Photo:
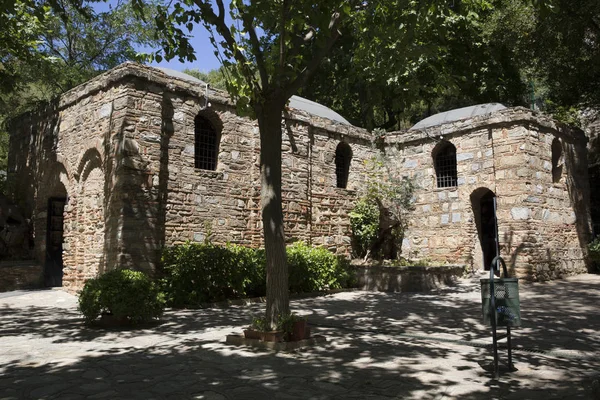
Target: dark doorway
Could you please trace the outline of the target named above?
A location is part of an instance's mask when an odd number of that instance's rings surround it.
[[[486,188],[479,188],[472,193],[471,198],[472,206],[474,213],[483,256],[483,264],[485,270],[489,270],[494,257],[498,255],[498,233],[496,213],[496,196],[492,191]]]
[[[48,216],[46,249],[45,278],[45,285],[48,287],[57,287],[62,286],[63,266],[63,261],[62,257],[63,249],[63,215],[66,199],[54,197],[49,199],[48,204]]]

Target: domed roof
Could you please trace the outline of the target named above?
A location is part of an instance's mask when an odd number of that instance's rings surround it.
[[[350,125],[350,123],[342,116],[328,107],[302,97],[294,95],[290,98],[289,105],[291,107],[319,117],[325,118],[337,122]],[[162,67],[153,67],[170,76],[180,79],[205,85],[206,83],[199,79],[180,71]]]
[[[473,117],[492,113],[506,108],[505,106],[499,103],[486,103],[447,111],[430,116],[420,121],[409,129],[414,130],[422,129],[464,119],[472,118]]]
[[[310,114],[325,118],[341,123],[350,125],[350,123],[343,117],[339,114],[333,110],[323,105],[299,96],[293,95],[290,99],[289,106],[296,109],[302,110]]]

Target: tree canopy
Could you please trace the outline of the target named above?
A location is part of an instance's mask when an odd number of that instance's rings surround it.
[[[435,60],[446,54],[443,43],[430,44],[421,32],[427,32],[432,37],[446,38],[458,34],[463,25],[473,18],[473,10],[487,5],[485,0],[465,0],[460,3],[450,0],[419,2],[412,0],[346,1],[332,0],[293,2],[288,0],[257,0],[250,2],[232,0],[228,6],[222,1],[186,0],[161,9],[157,20],[162,36],[165,57],[194,60],[196,56],[188,38],[196,24],[203,24],[210,33],[215,52],[223,64],[228,91],[236,101],[239,110],[258,119],[261,148],[261,186],[262,214],[267,263],[267,319],[273,326],[278,315],[288,313],[287,276],[281,195],[281,145],[282,141],[281,118],[286,104],[290,97],[305,87],[332,51],[348,52],[353,58],[345,61],[347,65],[359,65],[354,77],[364,72],[369,78],[368,84],[378,82],[374,91],[386,89],[385,83],[400,90],[408,82],[405,74],[427,69],[422,65],[435,66]],[[339,64],[334,62],[331,68],[335,71]],[[348,73],[347,69],[340,74],[341,79]]]
[[[89,79],[95,75],[128,60],[139,60],[137,46],[155,46],[155,28],[153,24],[153,3],[149,3],[145,10],[149,15],[148,22],[142,21],[134,12],[131,2],[118,0],[105,11],[97,11],[88,3],[83,4],[68,0],[54,0],[52,7],[32,1],[25,3],[18,0],[12,12],[19,23],[12,18],[9,28],[18,29],[24,23],[31,27],[19,36],[8,33],[12,38],[0,52],[0,73],[4,84],[0,89],[0,112],[7,109],[14,110],[14,93],[17,88],[21,92],[30,93],[36,101],[41,98],[49,98]],[[29,101],[26,96],[19,101]]]
[[[540,9],[538,19],[534,34],[536,65],[548,88],[549,98],[559,105],[566,106],[585,106],[600,107],[600,2],[593,0],[549,0],[545,8]]]
[[[496,12],[492,4],[486,1],[448,2],[444,5],[420,10],[409,8],[389,10],[380,8],[379,13],[364,14],[345,30],[340,45],[334,48],[323,69],[301,93],[307,97],[325,104],[337,110],[356,124],[371,130],[375,128],[396,129],[409,126],[425,116],[438,111],[476,103],[497,101],[513,105],[521,105],[527,88],[522,80],[519,66],[512,58],[510,49],[495,42],[493,36],[485,36],[486,20]]]
[[[192,31],[195,24],[202,23],[210,33],[215,52],[223,64],[228,92],[235,100],[240,112],[255,117],[258,121],[260,136],[260,154],[262,218],[267,266],[267,301],[266,320],[270,326],[275,326],[278,318],[289,313],[288,278],[281,197],[281,154],[282,136],[281,121],[284,108],[289,98],[299,90],[317,70],[322,60],[328,53],[340,34],[339,28],[364,6],[360,1],[327,0],[310,2],[259,0],[248,2],[232,0],[227,8],[223,0],[208,1],[198,0],[186,0],[163,9],[157,21],[163,36],[164,55],[168,58],[195,60],[194,50],[190,44],[188,33]]]
[[[8,141],[3,125],[5,120],[27,110],[39,101],[47,100],[125,61],[139,59],[136,48],[140,46],[156,47],[154,18],[155,2],[148,2],[144,9],[146,20],[140,19],[139,8],[135,13],[133,2],[122,0],[115,1],[104,11],[98,11],[92,7],[91,3],[78,0],[54,0],[50,1],[16,0],[2,3],[0,18],[0,71],[0,169],[5,170],[7,161]],[[4,178],[0,175],[0,190]]]
[[[302,92],[304,96],[332,107],[356,124],[370,130],[378,127],[388,129],[404,128],[433,113],[476,103],[499,102],[509,105],[535,106],[564,119],[564,108],[598,107],[600,103],[599,50],[600,3],[592,0],[549,0],[545,1],[492,0],[465,2],[449,2],[447,7],[436,12],[412,14],[410,10],[363,16],[368,20],[349,26],[315,78]],[[405,31],[408,25],[417,28],[411,32]]]

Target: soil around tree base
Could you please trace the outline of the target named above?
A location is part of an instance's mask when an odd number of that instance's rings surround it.
[[[257,339],[248,339],[241,335],[226,335],[226,343],[231,345],[240,346],[244,346],[277,351],[291,351],[305,347],[318,345],[327,342],[327,339],[323,336],[317,335],[307,339],[297,341],[283,342],[270,342]]]

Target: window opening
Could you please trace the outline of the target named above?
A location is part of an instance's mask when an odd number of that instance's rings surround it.
[[[453,187],[457,186],[457,173],[456,148],[450,143],[446,143],[439,151],[435,157],[435,165],[437,184],[437,188]]]
[[[552,157],[552,175],[553,183],[558,183],[562,175],[563,165],[564,163],[562,151],[562,146],[560,140],[557,138],[555,138],[552,143],[551,147]]]
[[[348,181],[349,169],[352,155],[352,151],[350,147],[347,143],[338,143],[336,150],[335,160],[336,168],[337,188],[346,188]]]
[[[195,120],[195,167],[199,169],[210,170],[216,170],[218,154],[218,150],[219,140],[218,135],[212,124],[205,118],[198,115]]]

